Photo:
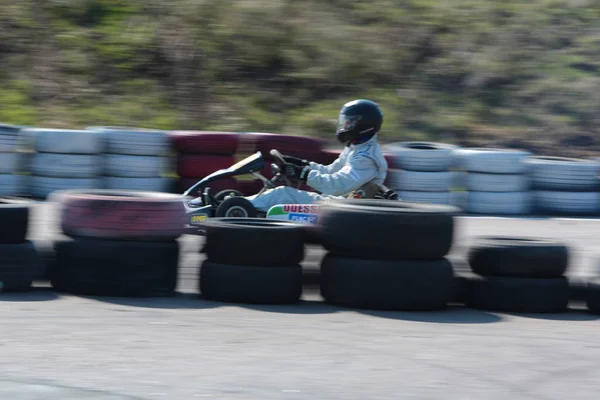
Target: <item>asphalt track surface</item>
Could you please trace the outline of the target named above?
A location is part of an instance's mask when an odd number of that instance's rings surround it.
[[[320,303],[318,293],[308,286],[302,304],[291,306],[253,306],[207,302],[195,296],[201,236],[182,236],[180,296],[164,299],[87,298],[54,293],[44,281],[35,284],[41,288],[28,294],[0,294],[0,399],[29,400],[35,399],[96,400],[155,399],[451,399],[598,399],[600,384],[600,345],[597,334],[600,321],[576,303],[568,313],[552,315],[518,315],[477,311],[454,306],[445,312],[423,313],[380,312],[337,308]],[[471,237],[478,235],[514,235],[559,238],[571,246],[570,276],[583,277],[596,274],[600,220],[507,219],[458,217],[455,245],[449,256],[459,273],[467,269],[464,258]],[[30,236],[42,250],[59,234],[53,205],[41,204],[33,207]],[[316,271],[323,252],[317,247],[310,247],[304,266],[307,272]]]

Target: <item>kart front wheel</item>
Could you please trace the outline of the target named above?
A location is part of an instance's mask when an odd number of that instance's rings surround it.
[[[224,200],[218,207],[215,214],[215,217],[225,217],[248,218],[256,218],[258,213],[255,207],[246,198],[242,197],[229,197]]]

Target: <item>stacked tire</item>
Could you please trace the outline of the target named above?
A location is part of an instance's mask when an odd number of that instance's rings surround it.
[[[169,139],[166,132],[158,130],[124,127],[88,127],[87,129],[95,132],[103,137],[105,144],[105,153],[103,159],[103,188],[114,190],[133,190],[163,192],[174,192],[174,179],[167,177],[171,171],[171,162],[169,157],[171,150]]]
[[[300,264],[304,257],[305,235],[304,229],[301,225],[284,222],[253,218],[216,218],[205,223],[206,241],[203,250],[206,256],[200,268],[198,289],[201,295],[207,300],[213,301],[255,304],[289,304],[297,302],[302,294],[302,268]]]
[[[220,132],[190,131],[176,131],[169,134],[172,147],[176,150],[177,163],[176,172],[179,178],[176,191],[183,193],[200,180],[218,170],[228,168],[237,162],[235,155],[238,149],[239,137],[238,133]],[[221,190],[230,189],[240,190],[237,180],[233,178],[223,178],[210,183],[213,195]]]
[[[66,237],[55,242],[56,261],[50,271],[50,283],[57,291],[82,295],[129,297],[150,297],[169,296],[175,293],[178,278],[179,244],[176,239],[183,234],[186,221],[182,197],[174,194],[136,191],[102,190],[68,190],[54,193],[52,199],[60,205],[60,228]]]
[[[552,240],[503,237],[480,237],[475,239],[469,250],[468,256],[469,264],[475,275],[467,278],[467,285],[465,305],[471,308],[505,312],[528,313],[552,313],[563,312],[567,309],[570,295],[569,283],[565,275],[569,261],[569,249],[563,244]]]
[[[27,240],[30,207],[31,203],[25,200],[0,198],[0,239],[0,292],[20,292],[29,290],[35,278],[43,268],[43,262],[33,242]]]
[[[525,151],[497,148],[465,148],[456,151],[459,168],[466,173],[465,182],[465,187],[467,191],[465,207],[466,212],[474,214],[509,215],[525,215],[530,213],[532,209],[532,202],[527,171],[526,159],[531,154]]]
[[[578,215],[593,215],[600,213],[600,196],[598,176],[600,172],[600,163],[596,160],[577,159],[557,157],[531,157],[526,160],[532,184],[534,204],[536,211],[540,213]]]
[[[327,252],[321,264],[321,294],[326,302],[344,307],[404,311],[432,311],[445,309],[454,295],[453,266],[445,257],[451,247],[454,230],[454,217],[459,210],[454,206],[398,202],[381,200],[348,199],[325,202],[320,206],[320,219],[318,225],[322,244]]]
[[[19,135],[21,128],[13,125],[0,124],[0,196],[21,196],[27,194],[25,185],[26,181],[25,176],[21,174],[24,170],[22,163],[24,159],[23,155],[19,150]]]
[[[72,189],[98,189],[104,186],[101,178],[102,170],[102,155],[104,148],[102,137],[94,132],[83,130],[53,129],[34,128],[24,130],[23,135],[32,141],[34,153],[29,162],[29,194],[35,198],[46,199],[53,191]]]
[[[459,177],[453,170],[455,163],[455,157],[454,153],[457,147],[452,145],[428,142],[399,142],[388,145],[385,149],[394,157],[394,164],[389,166],[388,174],[389,186],[396,191],[401,199],[408,202],[450,205],[461,207],[461,199],[460,194],[454,191]]]

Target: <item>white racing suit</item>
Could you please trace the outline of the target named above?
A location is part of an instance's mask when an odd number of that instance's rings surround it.
[[[377,134],[365,143],[347,146],[337,159],[331,165],[323,165],[313,162],[309,164],[311,170],[308,174],[306,184],[322,194],[300,190],[285,186],[267,190],[260,195],[255,195],[246,197],[254,206],[258,210],[266,212],[273,206],[279,204],[311,204],[319,201],[345,198],[351,193],[367,183],[383,184],[386,177],[388,166],[377,140]]]

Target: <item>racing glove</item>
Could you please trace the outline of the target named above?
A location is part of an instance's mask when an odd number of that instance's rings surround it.
[[[288,163],[298,166],[302,167],[307,166],[309,165],[309,161],[304,159],[302,159],[292,156],[287,155],[283,155],[284,160]]]
[[[308,166],[304,166],[304,167],[289,163],[283,166],[283,174],[288,178],[295,181],[306,183],[307,178],[310,171],[310,169]]]

